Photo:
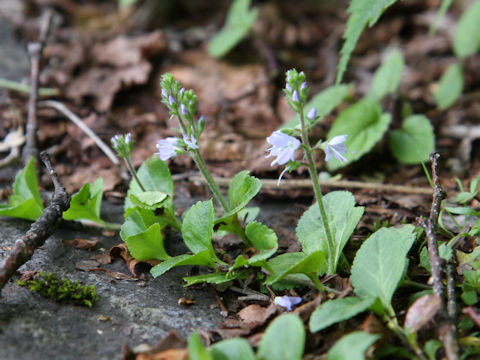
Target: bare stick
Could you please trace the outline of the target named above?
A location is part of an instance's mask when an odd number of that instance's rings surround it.
[[[319,180],[320,186],[359,189],[363,189],[372,190],[380,192],[391,192],[411,194],[420,194],[431,195],[431,188],[423,187],[415,187],[399,185],[384,184],[368,183],[356,181],[351,181],[343,180],[339,181],[327,180]],[[289,189],[311,189],[311,181],[307,179],[303,180],[293,180],[285,179],[278,185],[278,180],[268,179],[260,179],[264,189],[282,190]],[[218,185],[222,187],[228,187],[232,180],[231,178],[214,177],[213,178]],[[206,181],[200,176],[189,176],[190,181],[203,183]]]
[[[438,245],[435,232],[438,221],[442,200],[446,197],[438,176],[438,158],[441,156],[437,153],[431,153],[430,158],[432,165],[432,180],[434,185],[432,202],[430,215],[428,219],[421,222],[425,230],[427,239],[427,247],[431,266],[433,283],[433,292],[440,299],[442,306],[439,317],[440,324],[439,327],[439,336],[443,344],[446,354],[447,360],[456,360],[459,358],[458,353],[458,343],[454,318],[454,311],[450,308],[455,305],[452,299],[455,297],[453,288],[451,284],[453,280],[450,273],[448,292],[448,310],[446,309],[444,287],[442,280],[442,274],[445,268],[445,262],[439,255]]]
[[[115,154],[106,143],[95,134],[79,117],[70,110],[62,103],[57,101],[52,100],[48,100],[37,103],[40,106],[50,107],[55,109],[61,113],[71,121],[83,131],[86,135],[90,137],[112,162],[115,165],[121,169],[121,164],[119,160]]]
[[[68,209],[70,204],[70,197],[67,193],[64,187],[58,178],[50,162],[48,155],[43,151],[40,156],[45,165],[48,170],[54,185],[54,192],[50,202],[42,214],[31,226],[23,238],[16,241],[13,249],[9,255],[0,266],[0,289],[2,289],[9,279],[16,271],[20,267],[32,257],[35,249],[43,245],[48,237],[50,236],[59,224],[62,218],[62,213]]]
[[[24,165],[26,165],[31,157],[38,160],[37,135],[38,126],[36,109],[37,107],[38,87],[38,83],[40,71],[40,64],[44,46],[46,42],[48,35],[51,19],[53,15],[52,10],[48,9],[45,14],[40,30],[38,42],[29,43],[27,47],[31,62],[30,85],[31,89],[29,97],[26,130],[26,140],[22,155]]]

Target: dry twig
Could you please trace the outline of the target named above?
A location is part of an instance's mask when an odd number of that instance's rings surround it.
[[[45,165],[48,170],[54,185],[54,192],[49,204],[45,209],[43,213],[31,226],[23,238],[16,241],[13,249],[9,255],[0,266],[0,288],[1,290],[15,271],[32,257],[35,249],[43,245],[48,237],[50,236],[59,224],[62,218],[62,213],[68,209],[70,204],[70,197],[67,193],[64,187],[58,178],[50,162],[48,155],[43,151],[40,156]]]
[[[31,88],[29,97],[26,130],[26,142],[22,154],[22,159],[25,166],[31,157],[38,159],[37,136],[38,123],[37,120],[37,111],[38,83],[40,71],[40,65],[44,46],[48,36],[50,25],[53,14],[53,10],[49,9],[45,13],[42,23],[39,37],[37,42],[29,43],[27,49],[30,56],[31,64],[30,84]]]
[[[458,343],[455,322],[455,303],[454,286],[452,274],[448,274],[447,289],[447,304],[445,301],[445,294],[442,275],[446,272],[445,262],[439,255],[438,245],[435,232],[437,226],[442,200],[446,197],[440,182],[437,172],[439,153],[431,153],[430,158],[432,165],[432,180],[434,184],[433,196],[431,210],[429,218],[421,221],[422,226],[425,230],[427,239],[427,247],[431,266],[433,283],[433,292],[440,300],[442,305],[442,309],[439,313],[439,319],[440,323],[439,330],[439,336],[444,346],[446,356],[448,360],[456,360],[459,358],[458,353]]]

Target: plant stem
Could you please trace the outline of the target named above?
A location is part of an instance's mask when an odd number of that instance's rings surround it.
[[[328,263],[328,268],[327,273],[330,275],[335,273],[335,258],[334,243],[329,226],[328,219],[323,200],[323,196],[319,182],[315,161],[313,157],[312,150],[309,140],[307,130],[305,124],[304,111],[303,106],[300,113],[300,117],[302,136],[302,143],[304,144],[305,154],[309,165],[308,168],[313,185],[314,192],[320,212],[327,237]]]
[[[142,191],[145,192],[146,190],[140,181],[134,168],[129,157],[125,157],[125,162],[129,171],[134,179],[137,183]]]
[[[404,331],[398,324],[397,319],[394,314],[393,318],[385,314],[383,317],[386,322],[388,326],[401,341],[412,349],[419,359],[423,360],[427,360],[420,347],[419,347],[415,337],[406,336]]]

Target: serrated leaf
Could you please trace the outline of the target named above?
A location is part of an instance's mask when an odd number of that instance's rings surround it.
[[[172,199],[174,195],[174,184],[168,167],[164,161],[160,160],[157,156],[153,156],[145,161],[140,167],[137,172],[138,177],[146,191],[159,191],[169,195],[168,199],[161,203],[162,207],[169,209],[174,213]],[[130,184],[125,203],[125,207],[126,215],[128,215],[128,209],[135,207],[130,198],[131,195],[136,195],[143,192],[135,180],[133,178]]]
[[[265,360],[301,360],[304,351],[305,339],[305,332],[303,323],[297,315],[291,314],[284,314],[275,319],[267,328],[258,347],[257,358]]]
[[[364,207],[355,207],[355,198],[349,191],[333,191],[323,197],[324,206],[326,211],[330,230],[335,242],[334,265],[338,264],[343,249],[361,218],[364,211]],[[322,218],[320,215],[319,205],[315,203],[303,214],[298,223],[296,230],[297,237],[302,246],[303,251],[308,254],[317,251],[322,251],[327,255],[328,249],[326,233]]]
[[[328,355],[328,360],[349,360],[353,359],[358,360],[365,360],[364,352],[381,336],[377,335],[372,335],[362,331],[355,331],[343,337],[333,345],[333,347],[329,350]]]
[[[69,209],[63,213],[63,218],[66,220],[89,220],[100,224],[105,222],[100,217],[101,204],[103,196],[103,178],[99,178],[92,184],[85,184],[77,193],[72,196]]]
[[[366,310],[374,303],[375,299],[373,298],[364,298],[348,297],[350,298],[337,299],[328,301],[320,305],[312,314],[309,323],[310,332],[316,332],[326,328],[333,324],[349,319]]]
[[[363,298],[379,298],[382,304],[385,309],[391,309],[391,299],[395,290],[404,275],[407,264],[407,254],[415,239],[414,228],[412,225],[406,225],[400,228],[381,228],[373,234],[365,241],[357,252],[351,271],[351,279],[354,291],[357,295]]]
[[[228,283],[239,277],[242,277],[240,273],[239,276],[229,276],[225,273],[210,273],[208,274],[204,274],[195,276],[185,277],[182,279],[186,282],[185,286],[189,286],[194,285],[200,283],[207,283],[219,285]]]
[[[435,145],[435,137],[433,127],[430,122],[429,119],[422,115],[414,115],[404,119],[401,130],[395,130],[390,133],[390,147],[393,154],[399,162],[407,164],[417,164],[423,162],[428,161],[430,153],[434,151]]]
[[[240,338],[233,338],[225,340],[216,343],[210,347],[210,352],[214,360],[257,360],[253,352],[251,347],[246,339]]]
[[[367,25],[372,26],[376,23],[378,19],[385,9],[392,5],[397,0],[352,0],[347,11],[350,15],[347,24],[345,32],[343,36],[345,40],[340,52],[341,56],[338,66],[338,70],[336,80],[336,84],[341,83],[346,68],[351,55],[364,29]]]
[[[453,48],[456,55],[461,58],[476,54],[480,47],[480,1],[477,0],[472,3],[463,13],[458,23],[453,43]]]
[[[166,193],[159,191],[146,191],[135,194],[131,194],[130,199],[134,205],[150,210],[155,210],[160,207],[165,200],[168,196]]]
[[[210,255],[209,251],[203,251],[192,255],[186,254],[178,255],[180,256],[171,257],[159,264],[153,267],[150,271],[151,275],[155,278],[160,276],[166,272],[174,267],[178,266],[191,265],[201,265],[210,267],[215,269],[215,263],[212,259]]]
[[[225,23],[223,27],[208,44],[208,51],[210,55],[216,58],[219,58],[225,55],[241,41],[249,31],[257,19],[258,13],[258,9],[256,8],[249,9],[251,1],[249,0],[234,0],[229,9]]]
[[[450,65],[442,75],[437,86],[433,92],[433,96],[437,105],[439,109],[444,110],[453,105],[462,93],[463,92],[464,82],[463,74],[461,66],[456,63]]]
[[[308,114],[311,109],[315,107],[317,110],[317,114],[318,118],[311,125],[321,122],[323,118],[332,112],[344,99],[348,94],[353,87],[350,85],[334,85],[325,89],[318,93],[306,104],[304,113]],[[281,126],[281,128],[293,128],[300,125],[300,120],[298,115],[294,115],[288,122]]]
[[[345,144],[349,152],[344,155],[347,160],[346,164],[341,162],[333,157],[327,164],[327,168],[331,171],[336,170],[362,157],[365,153],[369,152],[378,141],[382,138],[390,123],[391,119],[391,115],[386,113],[382,115],[382,110],[379,103],[371,99],[366,98],[360,101],[341,112],[333,124],[328,134],[328,140],[338,135],[348,135]]]
[[[40,217],[42,215],[44,207],[41,199],[38,187],[38,182],[33,158],[30,159],[28,163],[16,176],[13,185],[13,194],[8,197],[8,204],[0,204],[0,215],[25,219],[33,221]]]
[[[369,93],[370,95],[379,100],[388,94],[395,93],[399,85],[404,65],[404,59],[400,51],[396,50],[390,53],[384,63],[376,70]]]
[[[199,201],[188,210],[185,213],[182,225],[182,236],[187,247],[194,253],[198,253],[203,251],[207,251],[214,255],[215,253],[212,244],[213,227],[214,217],[214,212],[212,200],[206,201]]]
[[[310,278],[318,276],[319,270],[325,267],[325,254],[321,251],[316,251],[309,254],[299,252],[297,253],[286,253],[278,256],[270,260],[268,264],[274,273],[270,275],[264,283],[268,285],[272,284],[282,279],[289,274],[304,274]]]
[[[240,172],[233,178],[228,190],[228,197],[230,208],[231,210],[224,217],[234,214],[245,208],[252,198],[256,196],[261,189],[262,185],[260,180],[255,177],[249,175],[249,171],[245,170]]]
[[[188,341],[187,349],[188,351],[188,358],[191,360],[214,360],[201,341],[200,336],[195,332],[193,332]]]

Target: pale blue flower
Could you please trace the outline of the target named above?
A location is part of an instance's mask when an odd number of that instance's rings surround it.
[[[168,101],[170,105],[174,104],[175,102],[175,100],[173,96],[171,95],[169,95]]]
[[[290,84],[288,83],[286,83],[286,88],[288,91],[292,91],[292,88]]]
[[[185,105],[182,103],[181,106],[181,111],[183,115],[187,115],[188,113],[188,111]]]
[[[301,85],[300,89],[302,90],[306,88],[307,86],[307,82],[303,82]]]
[[[275,304],[285,308],[288,310],[286,311],[292,311],[294,306],[301,303],[302,302],[302,298],[301,297],[283,296],[279,296],[275,297],[274,302]]]
[[[161,92],[164,97],[167,97],[168,95],[168,93],[166,89],[162,88],[162,91]]]
[[[160,140],[158,140],[156,146],[159,152],[154,154],[158,154],[161,160],[165,161],[176,156],[177,155],[176,151],[178,142],[178,138],[172,137],[168,137],[168,138]]]
[[[341,154],[346,154],[347,152],[347,148],[345,144],[343,143],[346,141],[347,135],[339,135],[334,137],[325,145],[326,161],[329,162],[332,156],[342,162],[347,162],[347,159]]]
[[[301,144],[299,140],[280,131],[274,131],[271,136],[267,137],[267,141],[273,146],[266,150],[270,152],[267,157],[274,156],[278,157],[271,163],[271,167],[276,164],[282,165],[294,160],[294,154]]]
[[[183,139],[188,148],[192,149],[194,150],[199,148],[196,138],[193,135],[189,137],[187,135],[183,135]]]
[[[308,112],[307,117],[308,118],[311,120],[315,120],[315,119],[317,115],[317,111],[315,107],[313,108]]]
[[[292,100],[296,102],[300,103],[300,101],[299,94],[297,90],[295,90],[292,95]]]

